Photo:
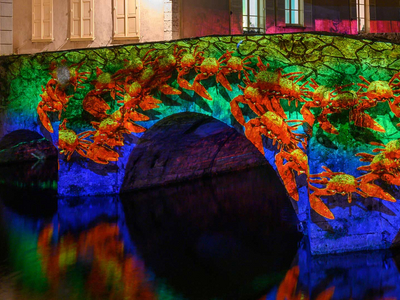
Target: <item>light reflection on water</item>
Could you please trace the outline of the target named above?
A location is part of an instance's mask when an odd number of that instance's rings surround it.
[[[398,270],[400,255],[390,251],[310,257],[305,243],[298,243],[301,237],[296,230],[297,221],[289,200],[285,197],[281,186],[268,177],[269,170],[264,167],[229,175],[146,191],[142,191],[129,195],[55,200],[57,205],[32,197],[17,197],[2,188],[0,208],[0,299],[228,299],[318,299],[396,299],[400,294],[400,274]],[[24,205],[25,200],[43,206],[43,214],[28,214]]]

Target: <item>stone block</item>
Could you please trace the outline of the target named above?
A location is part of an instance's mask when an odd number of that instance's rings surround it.
[[[172,12],[172,3],[168,1],[167,0],[164,4],[164,12]]]

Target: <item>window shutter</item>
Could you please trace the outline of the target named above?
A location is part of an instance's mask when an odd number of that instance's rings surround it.
[[[93,38],[93,29],[94,25],[93,12],[93,0],[80,0],[82,1],[81,6],[82,10],[81,15],[82,13],[82,19],[81,28],[82,38]]]
[[[43,38],[42,37],[42,10],[41,0],[32,0],[32,39],[34,40]]]
[[[139,37],[139,23],[137,4],[137,0],[113,0],[114,6],[114,37],[116,38],[135,37]]]
[[[280,27],[284,27],[286,25],[285,18],[285,0],[276,0],[276,26]]]
[[[42,38],[45,39],[52,39],[52,25],[53,21],[52,12],[52,0],[43,0],[43,33]]]
[[[71,0],[70,5],[71,9],[70,14],[70,22],[71,34],[70,36],[72,40],[77,39],[77,40],[82,39],[94,39],[94,0]]]
[[[350,16],[350,20],[356,20],[357,18],[357,11],[356,0],[350,0],[349,2]]]
[[[137,0],[126,0],[128,8],[127,9],[127,36],[131,36],[130,37],[139,35],[139,25],[138,21],[139,19],[137,15]]]
[[[369,0],[370,17],[370,20],[375,20],[377,19],[376,12],[376,0]]]
[[[52,16],[53,8],[53,0],[32,0],[32,41],[37,42],[48,42],[52,41],[53,35],[53,14]]]
[[[265,5],[266,11],[266,30],[268,30],[268,28],[275,26],[275,0],[266,0],[266,7]]]
[[[121,37],[125,36],[125,0],[114,0],[114,36],[117,37]]]
[[[304,0],[304,26],[309,28],[313,28],[314,26],[313,22],[312,5],[312,0]]]
[[[70,14],[71,25],[70,23],[71,31],[71,38],[80,38],[81,36],[81,1],[79,0],[71,0],[71,10]]]

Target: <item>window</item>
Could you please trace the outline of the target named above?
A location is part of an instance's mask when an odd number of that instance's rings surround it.
[[[243,29],[244,33],[265,33],[265,8],[264,4],[265,0],[243,0]]]
[[[32,42],[51,42],[53,39],[53,0],[32,0]]]
[[[366,10],[367,6],[365,2],[367,2],[364,0],[356,0],[356,5],[357,23],[357,31],[360,32],[366,32]]]
[[[285,0],[285,22],[287,25],[302,26],[304,22],[304,18],[303,1],[301,0]]]
[[[93,40],[94,38],[94,20],[93,16],[94,6],[94,0],[70,0],[70,9],[71,7],[70,16],[70,41]]]
[[[139,38],[139,17],[138,0],[113,0],[113,7],[114,15],[113,13],[114,25],[114,39],[120,39]]]

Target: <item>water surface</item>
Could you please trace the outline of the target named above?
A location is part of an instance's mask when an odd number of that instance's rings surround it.
[[[0,191],[0,299],[239,299],[396,299],[400,294],[400,274],[398,268],[400,257],[396,252],[387,251],[311,257],[302,236],[297,230],[297,218],[292,205],[282,187],[266,166],[251,170],[118,196],[57,199],[49,189],[34,189],[28,184],[3,186]],[[36,180],[41,186],[52,187],[43,180]]]

